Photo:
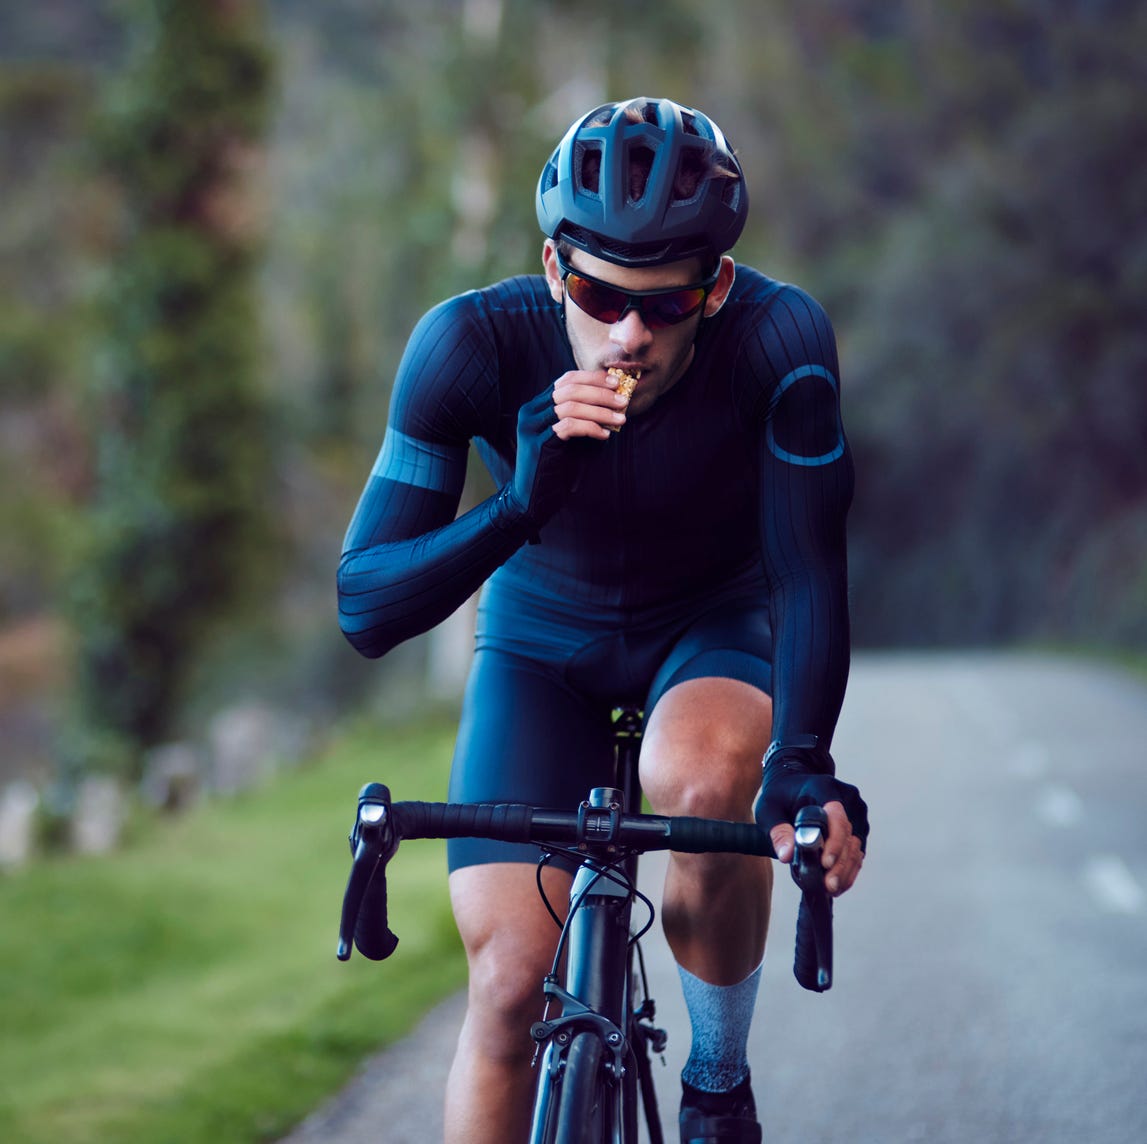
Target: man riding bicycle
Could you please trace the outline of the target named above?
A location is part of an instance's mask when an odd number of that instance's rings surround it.
[[[576,805],[589,787],[607,784],[612,746],[609,711],[620,702],[640,705],[647,714],[640,780],[655,813],[756,821],[769,832],[778,859],[791,860],[795,811],[809,801],[827,806],[827,889],[843,894],[859,874],[868,826],[857,788],[836,780],[829,751],[850,664],[844,523],[853,488],[852,463],[840,416],[836,344],[826,315],[808,294],[734,262],[728,254],[743,229],[749,204],[740,162],[712,119],[667,100],[638,99],[599,108],[575,122],[543,168],[536,195],[544,274],[512,278],[440,303],[415,328],[399,369],[383,446],[349,528],[339,572],[340,623],[357,650],[374,657],[442,621],[482,585],[474,659],[465,697],[449,792],[450,800]],[[554,950],[557,929],[535,891],[536,848],[460,838],[449,843],[451,899],[470,969],[469,1002],[446,1095],[447,1142],[524,1140],[529,1125],[532,1041],[526,1036]],[[681,1137],[687,1144],[761,1141],[746,1053],[769,917],[772,866],[745,856],[673,854],[661,912],[694,1030],[682,1078]],[[492,497],[456,519],[471,441],[499,487]],[[566,896],[568,868],[545,870],[554,902]]]

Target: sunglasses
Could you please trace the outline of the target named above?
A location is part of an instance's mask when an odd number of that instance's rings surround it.
[[[558,255],[557,260],[567,294],[582,311],[595,320],[611,325],[621,321],[630,310],[636,310],[649,330],[657,330],[681,323],[699,312],[716,284],[720,270],[720,264],[711,276],[700,283],[643,291],[625,291],[572,268]]]

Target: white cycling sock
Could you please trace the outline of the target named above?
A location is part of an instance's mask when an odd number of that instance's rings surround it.
[[[698,1089],[709,1092],[728,1092],[748,1077],[747,1041],[754,1012],[761,972],[761,965],[741,982],[730,986],[718,986],[707,983],[678,966],[686,1004],[692,1025],[692,1042],[690,1055],[682,1072],[682,1080]]]

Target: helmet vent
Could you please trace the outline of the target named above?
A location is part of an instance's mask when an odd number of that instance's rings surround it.
[[[635,145],[630,148],[628,155],[628,162],[629,180],[627,190],[627,199],[632,202],[637,202],[645,195],[649,174],[655,158],[655,153],[650,147],[643,145]]]
[[[594,197],[600,197],[600,175],[602,156],[600,145],[578,141],[575,147],[573,168],[579,189]]]

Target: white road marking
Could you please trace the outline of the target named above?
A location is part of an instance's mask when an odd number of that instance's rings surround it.
[[[1124,862],[1115,855],[1098,855],[1089,859],[1085,868],[1085,880],[1093,896],[1102,907],[1112,912],[1131,914],[1139,913],[1147,902],[1147,895]]]
[[[1009,770],[1018,777],[1024,779],[1039,779],[1047,772],[1049,763],[1049,752],[1047,747],[1041,743],[1033,740],[1022,743],[1014,750],[1009,761]]]
[[[1051,826],[1068,827],[1077,825],[1083,817],[1083,805],[1080,799],[1071,788],[1061,784],[1048,784],[1040,791],[1036,805],[1037,812],[1042,819]]]

